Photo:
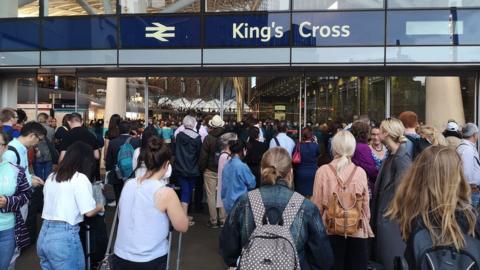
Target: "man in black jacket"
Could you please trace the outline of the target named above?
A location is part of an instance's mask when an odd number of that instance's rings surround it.
[[[203,173],[204,179],[204,185],[207,197],[207,202],[209,211],[210,219],[208,226],[212,228],[217,228],[219,224],[222,227],[226,217],[225,212],[223,208],[219,208],[219,215],[217,215],[216,198],[216,193],[218,182],[218,177],[217,173],[218,169],[218,161],[220,153],[220,148],[218,142],[218,138],[225,132],[223,127],[225,123],[219,115],[215,115],[208,123],[211,129],[205,139],[203,143],[199,161],[199,165],[200,169]]]
[[[121,121],[119,124],[119,128],[120,136],[117,137],[109,142],[107,151],[106,156],[106,161],[105,165],[106,171],[110,171],[110,176],[113,182],[112,184],[114,188],[115,196],[118,203],[120,195],[123,186],[123,180],[119,179],[115,176],[115,167],[117,164],[117,159],[118,153],[121,147],[130,137],[131,123],[127,121]],[[140,140],[132,137],[130,143],[134,149],[140,147]]]
[[[188,212],[188,205],[190,204],[193,190],[197,181],[200,176],[200,170],[198,165],[199,157],[202,145],[201,137],[195,129],[197,122],[193,116],[187,115],[183,120],[183,126],[186,128],[182,131],[180,131],[176,137],[175,148],[175,157],[173,167],[174,174],[178,177],[178,181],[181,187],[181,203],[186,215]],[[193,225],[193,222],[189,224]]]

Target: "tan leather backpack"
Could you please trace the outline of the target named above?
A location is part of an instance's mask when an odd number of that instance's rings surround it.
[[[332,196],[328,201],[326,217],[326,221],[327,233],[330,235],[338,235],[346,237],[355,235],[362,226],[362,222],[363,204],[365,201],[362,195],[350,192],[345,192],[346,188],[350,183],[358,167],[356,166],[345,183],[340,178],[337,173],[335,168],[330,164],[328,164],[329,168],[334,172],[337,181],[341,191],[334,192]]]

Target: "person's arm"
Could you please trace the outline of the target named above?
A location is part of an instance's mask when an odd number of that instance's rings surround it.
[[[249,191],[255,189],[256,185],[256,182],[255,177],[252,173],[248,166],[245,165],[243,170],[240,173],[240,177],[241,177],[243,182],[245,183]]]
[[[179,232],[185,233],[188,229],[188,217],[184,212],[182,206],[178,197],[174,190],[170,188],[163,188],[155,193],[155,205],[158,210],[162,212],[166,212],[171,223],[174,229]]]
[[[238,258],[241,254],[241,250],[242,250],[240,221],[243,220],[244,207],[245,203],[245,199],[243,196],[238,199],[233,208],[228,216],[220,235],[219,242],[219,248],[220,254],[223,258],[226,265],[230,267],[235,267],[237,263]]]
[[[107,151],[109,144],[110,140],[107,138],[105,138],[104,146],[103,151],[104,152],[103,155],[104,162],[106,162]]]
[[[14,212],[19,211],[21,207],[27,203],[31,197],[32,193],[32,189],[28,182],[23,168],[19,168],[17,177],[17,181],[18,185],[16,193],[12,196],[0,196],[0,212],[5,213],[10,212]]]
[[[459,146],[461,147],[463,151],[459,151],[463,165],[464,170],[464,174],[467,181],[469,183],[473,182],[473,179],[475,179],[474,170],[474,162],[476,162],[476,161],[473,154],[470,149],[464,146]]]
[[[109,143],[108,149],[107,150],[105,166],[106,171],[110,171],[113,170],[115,164],[114,163],[114,156],[113,158],[114,152],[113,145]]]
[[[64,158],[66,152],[67,151],[63,150],[60,152],[59,161],[59,165],[61,163]]]
[[[205,171],[208,165],[208,161],[209,153],[208,153],[210,145],[209,142],[210,141],[207,137],[201,146],[200,154],[198,164],[199,168],[201,172]]]
[[[308,236],[305,251],[306,255],[306,259],[312,270],[313,269],[317,269],[328,270],[332,268],[334,261],[334,257],[332,249],[330,245],[329,239],[324,227],[320,213],[317,209],[312,209],[312,215],[305,218],[304,221],[307,222],[307,226],[308,230],[307,234]]]
[[[94,156],[96,160],[100,159],[100,150],[99,149],[95,149],[94,152]]]
[[[323,194],[323,186],[326,180],[327,179],[323,179],[322,174],[321,168],[319,168],[316,173],[315,176],[314,180],[313,193],[311,200],[317,207],[322,215],[324,208],[323,199],[324,201]]]
[[[72,178],[71,180],[74,186],[74,196],[77,207],[80,213],[85,216],[90,217],[95,216],[99,212],[104,212],[104,206],[100,204],[96,204],[95,199],[94,201],[93,194],[92,185],[89,180],[85,175],[81,174],[76,174],[73,176],[77,178]]]

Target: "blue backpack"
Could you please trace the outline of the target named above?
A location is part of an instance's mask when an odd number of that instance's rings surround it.
[[[130,143],[131,137],[129,137],[126,141],[120,148],[117,157],[117,164],[115,168],[115,172],[118,179],[120,179],[124,181],[128,180],[133,173],[133,165],[132,165],[134,150],[133,146]]]

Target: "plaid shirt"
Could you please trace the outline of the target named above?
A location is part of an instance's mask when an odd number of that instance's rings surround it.
[[[17,248],[21,249],[27,246],[30,242],[29,234],[24,221],[22,217],[20,212],[20,208],[28,202],[32,194],[32,189],[28,182],[24,169],[11,163],[9,163],[18,170],[17,177],[17,184],[15,194],[12,196],[6,196],[7,203],[5,207],[0,209],[0,212],[4,213],[13,212],[15,213],[15,239]]]

